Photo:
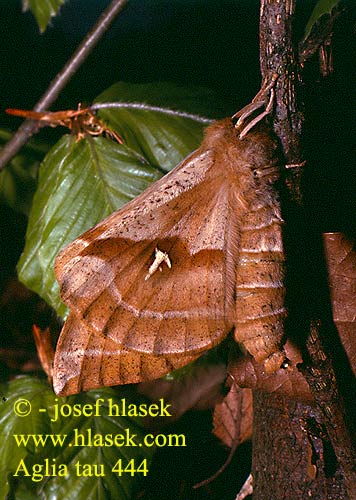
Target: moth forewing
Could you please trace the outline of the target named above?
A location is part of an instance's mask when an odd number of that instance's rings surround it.
[[[56,352],[55,367],[55,378],[65,394],[66,381],[79,377],[77,387],[88,388],[87,382],[81,380],[87,371],[100,369],[101,378],[108,386],[108,360],[116,359],[117,371],[110,367],[110,384],[119,384],[155,378],[196,358],[200,353],[221,341],[233,327],[235,254],[230,246],[235,238],[229,238],[233,225],[228,227],[228,220],[233,219],[227,180],[223,166],[216,165],[211,151],[199,150],[172,172],[152,186],[147,191],[76,240],[60,253],[56,265],[56,273],[62,289],[62,298],[73,311],[62,332]],[[149,279],[145,279],[154,260],[156,248],[168,256],[171,267],[164,265],[161,272],[151,272]],[[96,344],[95,348],[76,348],[78,331],[85,340],[82,345]],[[125,377],[119,366],[128,366]],[[145,368],[137,367],[136,361],[145,364]],[[76,363],[68,349],[74,350]],[[96,387],[102,383],[97,376]],[[68,355],[72,362],[67,362]]]

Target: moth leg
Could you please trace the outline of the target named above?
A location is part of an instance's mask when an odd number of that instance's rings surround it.
[[[245,118],[251,114],[257,109],[265,105],[269,91],[273,88],[278,77],[278,75],[274,72],[270,81],[266,78],[261,88],[254,98],[253,98],[251,102],[243,108],[235,113],[232,117],[233,121],[234,119],[239,118],[238,122],[236,124],[237,126],[241,125]]]
[[[257,116],[250,122],[244,127],[239,135],[239,139],[241,139],[260,121],[272,111],[275,94],[273,87],[270,91],[270,98],[266,107],[265,111],[260,114]]]
[[[272,111],[275,95],[274,86],[278,76],[277,74],[273,74],[270,82],[266,79],[260,90],[254,98],[251,103],[244,107],[244,108],[233,115],[232,120],[238,119],[235,125],[236,129],[243,127],[239,135],[239,139],[241,139],[260,121]],[[245,121],[250,115],[263,106],[266,106],[265,110],[258,115],[245,126],[243,126]]]
[[[266,97],[271,89],[274,88],[276,82],[278,78],[278,74],[277,73],[273,73],[270,82],[268,77],[266,77],[262,86],[260,90],[253,99],[252,102],[265,102],[266,98]]]

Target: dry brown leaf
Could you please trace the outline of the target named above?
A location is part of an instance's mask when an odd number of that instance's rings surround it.
[[[215,406],[213,421],[213,433],[229,447],[236,447],[243,442],[251,438],[252,434],[253,414],[253,407],[252,390],[247,388],[241,388],[233,383],[229,392],[222,402]]]
[[[37,325],[33,325],[33,336],[34,338],[38,356],[42,367],[48,378],[50,384],[52,383],[53,371],[54,350],[52,346],[52,342],[50,329],[41,330]]]
[[[87,136],[99,136],[103,134],[116,140],[118,143],[123,144],[121,137],[103,123],[90,108],[82,108],[79,103],[77,110],[68,110],[53,112],[48,111],[44,112],[39,112],[27,110],[9,108],[5,110],[9,114],[33,120],[37,120],[42,123],[53,127],[58,125],[68,127],[77,137],[78,141]]]
[[[356,376],[356,252],[353,243],[342,233],[324,233],[324,246],[329,278],[329,282],[334,321],[339,333],[340,338],[353,370]]]

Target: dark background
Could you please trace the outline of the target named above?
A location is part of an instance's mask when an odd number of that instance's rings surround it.
[[[252,96],[260,84],[258,46],[259,0],[132,0],[59,98],[54,108],[75,107],[79,100],[90,102],[97,94],[116,81],[144,82],[162,80],[171,80],[192,85],[201,85],[218,90],[237,108]],[[70,0],[61,8],[60,15],[53,19],[52,24],[42,36],[31,13],[22,14],[20,0],[8,2],[3,0],[0,4],[1,8],[0,24],[1,36],[1,101],[4,106],[32,108],[51,80],[62,67],[104,8],[109,4],[109,0]],[[314,2],[302,0],[298,17],[298,31],[301,33]]]
[[[63,92],[52,109],[76,108],[78,102],[90,102],[107,87],[119,80],[138,83],[168,80],[190,85],[205,86],[219,92],[225,101],[227,112],[231,113],[249,102],[260,86],[258,44],[259,0],[132,0]],[[305,95],[307,120],[305,145],[311,160],[311,167],[307,179],[307,189],[318,223],[323,230],[344,230],[352,232],[355,225],[355,177],[354,152],[355,108],[355,7],[352,12],[337,23],[334,38],[334,73],[326,79],[319,77],[316,57],[307,66]],[[66,3],[45,33],[41,35],[31,13],[22,14],[20,0],[1,0],[0,5],[0,127],[13,127],[20,122],[2,112],[7,107],[31,109],[43,93],[52,79],[63,66],[109,1],[89,0],[71,0]],[[208,477],[223,463],[228,453],[211,435],[211,414],[188,414],[169,432],[186,432],[189,445],[186,450],[161,450],[156,457],[145,499],[234,499],[243,478],[249,473],[249,444],[242,447],[227,471],[211,487],[191,493],[190,485]],[[47,314],[35,298],[14,285],[15,266],[23,245],[26,217],[0,205],[1,262],[1,310],[2,346],[9,347],[15,338],[23,350],[32,349],[31,325]],[[301,36],[315,2],[310,0],[299,0],[296,18],[296,36]],[[3,378],[17,371],[3,365]]]

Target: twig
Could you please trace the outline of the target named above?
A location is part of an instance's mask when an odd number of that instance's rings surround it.
[[[212,482],[223,473],[230,464],[233,458],[237,448],[238,444],[240,444],[238,440],[235,439],[230,450],[229,454],[227,458],[223,464],[213,475],[206,479],[205,479],[198,483],[193,486],[193,489],[197,489],[207,485],[211,483]]]
[[[128,0],[113,0],[99,18],[97,22],[78,47],[72,56],[62,69],[52,81],[46,91],[34,107],[34,111],[42,111],[49,108],[57,98],[60,93],[88,56],[112,23],[116,17],[123,9],[126,5]],[[38,131],[40,127],[38,123],[27,119],[19,128],[12,138],[4,147],[0,155],[0,172],[5,166],[28,140],[32,135]]]
[[[169,115],[191,119],[199,122],[209,124],[213,122],[213,120],[209,118],[199,115],[195,114],[172,109],[162,106],[156,106],[144,103],[134,102],[99,102],[101,103],[96,103],[90,106],[90,109],[94,111],[102,109],[136,109],[144,111],[149,111],[158,112]]]

